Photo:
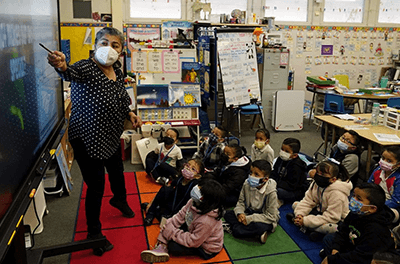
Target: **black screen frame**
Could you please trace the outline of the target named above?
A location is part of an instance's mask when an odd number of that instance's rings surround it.
[[[56,149],[61,140],[62,137],[66,130],[65,110],[64,106],[59,109],[62,111],[59,115],[59,119],[56,123],[43,145],[37,153],[37,159],[30,166],[29,172],[18,188],[14,195],[13,200],[6,212],[0,221],[0,262],[2,263],[14,241],[15,235],[18,229],[23,227],[23,217],[32,199],[29,197],[33,190],[37,189],[45,173],[47,165],[42,168],[39,173],[38,166],[43,163],[43,159],[49,157],[50,150]],[[57,10],[58,50],[60,50],[61,46],[60,17],[60,7],[59,0],[53,0],[57,5]],[[59,83],[59,90],[60,102],[64,102],[63,84],[62,79]],[[25,244],[13,246],[25,248]]]

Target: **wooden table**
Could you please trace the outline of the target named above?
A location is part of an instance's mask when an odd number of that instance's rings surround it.
[[[387,127],[379,125],[378,126],[366,125],[362,125],[369,129],[354,129],[361,136],[361,141],[367,144],[367,158],[366,171],[368,178],[371,164],[372,150],[374,146],[380,149],[383,146],[396,145],[400,145],[400,143],[378,141],[374,135],[374,133],[390,134],[394,134],[400,137],[400,131],[391,129]],[[337,129],[341,129],[346,131],[353,129],[347,126],[360,125],[350,121],[342,120],[338,118],[331,115],[323,115],[321,116],[315,116],[315,118],[321,121],[325,124],[325,136],[324,149],[327,150],[329,126],[333,127],[332,128],[332,144],[336,143],[335,141]],[[356,117],[366,118],[370,118],[372,114],[352,114]]]
[[[393,98],[400,97],[400,94],[377,95],[364,94],[360,95],[354,94],[339,94],[341,95],[345,98],[349,98],[356,99],[366,100],[366,102],[364,108],[364,113],[366,113],[367,106],[369,101],[378,101],[383,100],[381,101],[386,101],[390,98]],[[320,89],[316,89],[315,87],[311,87],[307,85],[306,86],[306,90],[313,93],[312,102],[311,102],[309,118],[309,125],[311,121],[312,110],[314,105],[315,99],[315,94],[323,94],[325,95],[326,93],[337,94],[333,89],[326,90]]]

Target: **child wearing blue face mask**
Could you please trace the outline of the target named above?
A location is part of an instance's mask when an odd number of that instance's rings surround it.
[[[337,232],[324,236],[324,249],[319,253],[323,260],[320,264],[349,263],[355,263],[370,264],[373,258],[373,254],[377,252],[394,251],[395,244],[388,226],[393,218],[393,213],[385,204],[385,194],[382,188],[378,185],[370,183],[362,183],[354,189],[354,194],[349,203],[350,213],[339,226]]]
[[[141,257],[143,261],[152,263],[157,262],[165,262],[169,260],[169,255],[181,256],[188,255],[196,255],[206,260],[213,258],[223,249],[223,239],[224,235],[221,218],[223,213],[223,208],[222,204],[225,194],[221,184],[214,180],[210,179],[203,179],[191,190],[191,198],[185,206],[176,214],[167,220],[164,226],[161,227],[160,233],[157,239],[157,244],[153,250],[146,250],[141,252]]]
[[[384,148],[379,162],[379,166],[373,171],[368,181],[369,182],[374,183],[382,187],[385,192],[386,201],[385,203],[388,207],[392,209],[396,216],[393,222],[397,222],[399,219],[400,195],[400,169],[399,171],[400,163],[400,146],[389,146]]]
[[[263,245],[266,241],[269,233],[274,232],[280,217],[279,215],[277,194],[276,189],[276,183],[273,179],[269,179],[271,168],[270,164],[264,160],[257,160],[252,163],[251,172],[247,179],[243,185],[238,201],[234,210],[229,210],[225,213],[224,218],[228,225],[224,225],[227,231],[232,233],[233,236],[238,238],[257,237]]]
[[[342,165],[327,160],[319,163],[316,168],[314,179],[304,197],[300,202],[295,202],[292,206],[295,214],[289,213],[286,216],[288,220],[304,230],[310,231],[309,235],[310,241],[317,241],[322,239],[325,234],[336,232],[338,222],[344,219],[347,215],[349,211],[348,206],[348,197],[352,188],[352,183],[348,181],[349,177],[347,172]]]
[[[306,182],[307,178],[306,165],[300,158],[298,154],[300,150],[301,145],[299,140],[294,138],[287,138],[283,141],[279,156],[274,165],[273,170],[271,174],[271,178],[275,180],[277,184],[278,197],[280,205],[302,199],[307,188]]]

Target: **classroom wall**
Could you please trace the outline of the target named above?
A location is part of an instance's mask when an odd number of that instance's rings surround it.
[[[294,23],[274,22],[281,27],[278,32],[282,35],[283,43],[291,50],[290,66],[295,72],[294,90],[305,90],[305,79],[307,75],[323,75],[327,72],[329,76],[336,74],[345,74],[350,77],[350,88],[359,88],[372,85],[377,82],[381,72],[381,68],[391,65],[390,57],[392,52],[398,54],[400,46],[399,24],[389,24],[379,25],[376,21],[378,16],[379,0],[366,0],[363,24],[331,24],[323,23],[323,3],[317,3],[313,0],[309,0],[309,22],[292,24]],[[126,16],[129,14],[127,0],[92,0],[92,11],[102,13],[112,13],[114,20],[113,25],[122,31],[123,23],[160,23],[160,21],[151,21],[139,19],[130,21]],[[73,22],[77,23],[84,22],[95,22],[91,20],[73,19],[72,0],[60,1],[61,15],[61,22]],[[258,18],[264,16],[262,7],[264,0],[248,0],[247,13],[256,13]],[[192,15],[190,8],[192,0],[186,0],[183,4],[183,19],[190,19]],[[321,45],[332,45],[333,54],[325,57],[321,54]],[[73,36],[74,29],[71,27],[67,29],[61,28],[62,37]],[[76,50],[81,53],[73,59],[78,60],[86,51],[87,47],[81,49],[78,44]],[[382,56],[375,55],[378,44],[382,50]],[[80,39],[82,35],[83,29],[76,29]],[[311,99],[311,94],[306,92],[306,99]],[[388,30],[389,36],[385,39],[385,30]],[[341,45],[345,51],[342,56],[341,52]],[[321,39],[324,33],[326,39]],[[74,53],[72,46],[70,51]]]

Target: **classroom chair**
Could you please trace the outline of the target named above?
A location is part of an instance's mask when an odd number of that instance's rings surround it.
[[[400,109],[400,98],[389,98],[387,101],[387,105],[388,107],[392,107],[395,108]]]
[[[343,114],[347,113],[349,114],[354,113],[354,107],[346,107],[344,103],[345,103],[345,100],[343,96],[338,94],[325,94],[324,106],[324,110],[326,113],[339,114]]]
[[[260,118],[264,128],[265,128],[264,116],[263,111],[263,107],[259,105],[256,103],[252,104],[239,106],[235,109],[235,114],[237,115],[238,119],[238,133],[239,139],[241,136],[241,115],[254,115],[252,123],[250,127],[251,128],[253,128],[255,122],[256,116],[256,115],[260,115]]]
[[[347,112],[345,112],[343,96],[342,95],[334,94],[327,94],[329,93],[325,94],[324,105],[324,111],[325,113],[338,114],[344,114]]]
[[[344,100],[345,108],[354,108],[355,104],[359,105],[358,106],[359,112],[361,112],[361,108],[360,106],[359,99],[345,98]],[[349,90],[349,79],[348,75],[342,74],[340,75],[334,75],[334,77],[337,81],[338,79],[339,84],[344,86],[348,88]]]

